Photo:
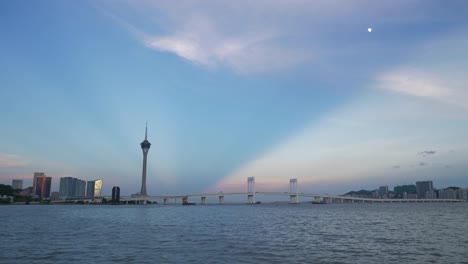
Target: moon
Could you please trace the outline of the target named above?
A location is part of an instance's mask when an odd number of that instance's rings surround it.
[[[372,28],[370,27],[367,29],[369,33],[372,32]]]

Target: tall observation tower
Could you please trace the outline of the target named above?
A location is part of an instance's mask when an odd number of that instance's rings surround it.
[[[142,178],[142,182],[140,195],[145,196],[147,195],[146,186],[146,175],[147,159],[147,155],[150,148],[151,144],[147,139],[147,125],[146,123],[145,133],[145,137],[144,141],[140,144],[143,152],[143,161]]]

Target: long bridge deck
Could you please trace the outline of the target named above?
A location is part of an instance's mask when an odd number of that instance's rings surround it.
[[[316,201],[320,201],[324,203],[353,203],[357,202],[366,203],[404,203],[445,202],[464,202],[464,200],[452,199],[377,199],[335,195],[327,195],[307,193],[274,192],[262,192],[258,191],[253,193],[246,192],[210,193],[202,194],[170,195],[142,196],[124,196],[120,197],[120,201],[163,201],[166,205],[168,200],[174,200],[181,199],[183,204],[184,202],[188,202],[190,198],[200,198],[202,204],[206,204],[206,197],[219,197],[219,203],[224,203],[224,197],[227,196],[247,196],[246,197],[254,195],[279,196],[294,196],[306,198],[314,198],[309,202]],[[111,197],[104,197],[107,199],[111,199]]]

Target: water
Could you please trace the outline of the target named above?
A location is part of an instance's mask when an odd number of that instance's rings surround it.
[[[468,263],[468,203],[453,204],[346,204],[316,205],[308,204],[290,205],[286,204],[181,206],[172,205],[166,206],[151,205],[139,206],[59,205],[0,206],[0,263],[229,263],[426,263]]]

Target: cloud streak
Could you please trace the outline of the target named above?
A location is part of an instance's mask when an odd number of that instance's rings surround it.
[[[224,36],[209,25],[196,27],[172,35],[157,37],[148,37],[145,42],[146,46],[160,51],[173,53],[195,64],[211,67],[226,65],[239,73],[263,72],[266,71],[279,70],[290,67],[309,58],[311,56],[276,45],[271,43],[279,37],[273,33],[249,33],[239,36]]]
[[[422,151],[417,154],[420,155],[425,156],[432,155],[436,154],[436,151],[432,150],[425,150],[427,151]]]
[[[468,113],[468,91],[467,86],[468,80],[464,64],[468,58],[468,54],[466,48],[468,41],[464,33],[456,32],[442,38],[442,41],[440,37],[435,40],[429,41],[422,43],[420,53],[414,55],[411,59],[420,63],[412,65],[409,63],[403,63],[399,66],[377,75],[375,87],[384,90],[404,95],[429,101],[462,110],[465,115]],[[447,49],[449,45],[451,49]]]
[[[0,168],[13,168],[26,166],[28,164],[21,156],[14,154],[10,154],[0,153]]]
[[[354,37],[359,32],[367,32],[367,25],[362,21],[372,21],[378,18],[380,25],[400,23],[430,17],[426,14],[406,11],[422,4],[422,1],[394,1],[386,3],[363,0],[350,2],[332,1],[247,1],[221,1],[147,1],[129,2],[125,5],[110,3],[104,10],[113,10],[111,16],[122,17],[124,27],[137,34],[140,41],[150,48],[155,50],[174,54],[197,65],[209,67],[227,67],[242,74],[284,70],[306,62],[316,61],[318,56],[336,52],[336,42],[348,41],[347,50],[352,45],[347,31],[352,30]],[[136,21],[142,21],[138,27],[135,23],[129,27],[127,21]],[[391,14],[398,12],[398,20]],[[141,15],[136,20],[134,13]]]

